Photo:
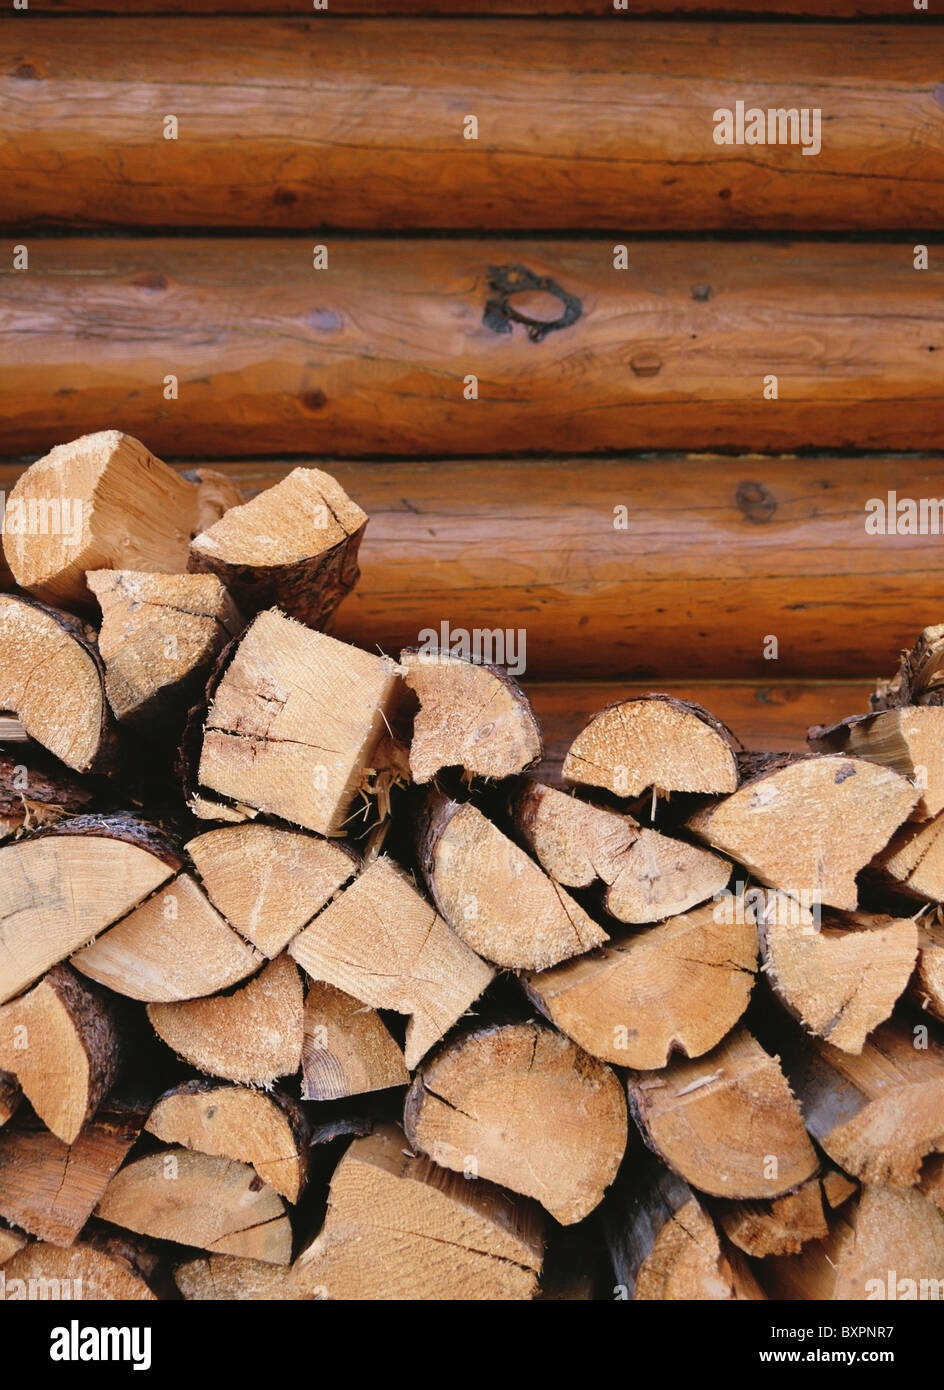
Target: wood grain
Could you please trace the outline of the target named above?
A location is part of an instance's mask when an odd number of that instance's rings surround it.
[[[330,15],[439,15],[484,14],[525,16],[578,14],[626,21],[647,14],[731,13],[739,15],[762,14],[806,15],[823,19],[834,17],[901,16],[904,0],[766,0],[696,0],[627,0],[627,10],[615,13],[613,0],[330,0]],[[308,16],[313,6],[306,0],[31,0],[30,13],[50,14],[119,12],[132,15],[155,13],[167,14],[254,13]]]
[[[944,101],[939,57],[926,25],[858,26],[637,22],[624,26],[584,20],[479,18],[410,23],[386,19],[135,19],[65,19],[55,24],[0,26],[0,86],[6,139],[0,148],[0,179],[6,191],[2,219],[7,225],[381,229],[716,229],[940,228],[944,214]],[[749,107],[820,109],[822,149],[803,151],[799,144],[717,145],[713,113],[740,100]],[[164,117],[177,116],[178,139],[164,139]],[[463,137],[466,115],[478,120],[478,139]]]
[[[648,240],[630,243],[628,271],[614,270],[611,240],[554,241],[329,239],[329,270],[313,270],[313,236],[269,239],[35,239],[28,271],[0,270],[0,453],[42,452],[59,441],[108,426],[138,435],[158,454],[218,456],[323,452],[337,455],[562,453],[655,448],[787,451],[802,448],[938,449],[944,390],[944,328],[938,306],[944,291],[944,259],[916,273],[909,237],[896,244],[758,243]],[[519,322],[503,333],[484,321],[492,268],[522,263],[581,301],[581,317],[535,343]],[[546,321],[561,312],[556,295],[512,295],[512,306]],[[764,400],[764,378],[779,377],[779,400]],[[178,400],[164,399],[168,373],[179,378]],[[478,399],[465,399],[469,374],[478,378]]]

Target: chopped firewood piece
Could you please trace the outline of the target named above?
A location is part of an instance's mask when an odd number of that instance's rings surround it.
[[[293,1268],[232,1255],[206,1255],[178,1265],[174,1272],[174,1279],[184,1299],[196,1301],[279,1301],[310,1300],[315,1296],[305,1292],[296,1282]]]
[[[932,820],[918,824],[910,823],[902,826],[892,838],[886,848],[875,857],[871,869],[881,883],[920,902],[944,901],[944,812]]]
[[[72,964],[83,973],[120,994],[148,1002],[168,1002],[201,998],[226,988],[247,977],[261,965],[264,958],[224,921],[191,876],[183,872],[99,939],[72,957]]]
[[[461,767],[468,775],[499,780],[521,772],[542,758],[543,748],[538,724],[525,693],[513,679],[496,666],[471,662],[445,652],[424,653],[410,648],[400,653],[400,663],[406,670],[405,682],[420,700],[409,751],[409,763],[414,783],[429,783],[442,768]]]
[[[442,916],[467,945],[497,966],[504,968],[542,970],[605,943],[607,935],[588,914],[521,849],[470,803],[458,803],[437,792],[429,792],[420,833],[419,856],[428,887]]]
[[[6,1124],[14,1115],[22,1098],[22,1091],[14,1075],[8,1072],[0,1070],[0,1126]]]
[[[115,1080],[121,1059],[120,1038],[114,1009],[102,992],[89,987],[61,963],[28,993],[0,1007],[0,1065],[14,1074],[41,1121],[65,1144],[72,1144]]]
[[[103,817],[88,815],[57,823],[0,848],[0,1003],[12,998],[79,947],[119,920],[173,876],[180,864],[168,841],[151,827],[127,817]]]
[[[0,1266],[4,1265],[20,1250],[27,1244],[27,1237],[0,1222]]]
[[[830,1210],[838,1208],[851,1196],[859,1190],[859,1185],[852,1179],[838,1169],[829,1167],[822,1175],[821,1180],[822,1194]],[[933,1158],[927,1162],[935,1162]]]
[[[944,707],[900,708],[852,718],[832,726],[813,726],[809,732],[809,743],[816,752],[842,754],[876,762],[893,769],[911,780],[922,793],[913,813],[915,819],[926,820],[944,810]]]
[[[79,814],[87,810],[95,798],[94,784],[74,775],[38,745],[28,743],[18,747],[0,747],[0,821],[11,822],[10,832],[22,827],[32,829],[42,825],[54,823],[65,816]]]
[[[613,1064],[641,1069],[656,1069],[665,1066],[674,1050],[694,1058],[712,1049],[738,1021],[749,1003],[757,962],[756,931],[749,920],[725,921],[710,904],[642,933],[627,936],[597,951],[523,978],[530,999],[553,1024],[591,1054]]]
[[[384,1124],[367,1137],[354,1140],[333,1175],[325,1224],[317,1238],[300,1254],[293,1268],[294,1283],[311,1297],[363,1301],[386,1300],[530,1300],[536,1296],[543,1255],[543,1223],[538,1209],[481,1179],[475,1181],[443,1170],[423,1156],[411,1154],[401,1129]]]
[[[39,1298],[76,1300],[152,1301],[156,1296],[146,1281],[128,1261],[89,1244],[81,1244],[65,1249],[42,1241],[30,1244],[5,1265],[5,1298]]]
[[[274,1089],[268,1093],[240,1085],[198,1080],[181,1084],[158,1099],[145,1128],[166,1143],[209,1154],[248,1162],[263,1180],[293,1204],[297,1202],[306,1183],[308,1168],[308,1126],[302,1111],[284,1094]]]
[[[203,789],[322,834],[340,834],[353,799],[361,786],[397,695],[397,667],[391,660],[365,652],[310,629],[273,609],[260,614],[243,635],[211,698],[199,761],[199,783]]]
[[[399,868],[387,856],[379,856],[290,944],[289,951],[313,980],[329,983],[371,1006],[411,1016],[406,1030],[405,1059],[410,1070],[471,1006],[493,978],[493,971],[466,946]]]
[[[721,1202],[715,1205],[714,1213],[727,1239],[747,1254],[756,1258],[778,1255],[799,1253],[806,1242],[826,1237],[828,1230],[823,1208],[823,1196],[819,1178],[811,1178],[794,1191],[768,1201]]]
[[[181,475],[186,481],[197,486],[196,535],[209,530],[230,508],[242,505],[245,499],[241,490],[229,475],[206,467],[185,470]]]
[[[944,1215],[916,1191],[892,1187],[865,1187],[860,1197],[834,1212],[828,1237],[805,1245],[800,1255],[769,1257],[761,1268],[761,1276],[770,1296],[779,1300],[821,1301],[938,1300],[944,1296]]]
[[[227,479],[225,498],[219,474],[209,474],[204,482],[189,482],[150,453],[138,440],[114,430],[84,436],[54,448],[21,475],[8,498],[3,548],[17,585],[44,601],[65,606],[90,606],[92,600],[84,578],[87,570],[126,568],[149,572],[176,573],[186,570],[189,544],[203,517],[216,513],[236,494]],[[58,521],[58,526],[29,526],[31,515]],[[211,502],[204,493],[206,488],[213,490]]]
[[[99,570],[88,573],[87,581],[102,609],[102,623],[97,646],[105,665],[105,688],[110,707],[118,722],[144,733],[182,726],[189,708],[201,698],[211,669],[222,648],[242,631],[243,621],[223,586],[211,575],[169,575],[120,570]]]
[[[944,624],[925,628],[910,651],[903,653],[898,672],[892,679],[879,681],[876,693],[870,701],[874,710],[892,709],[907,706],[940,704],[944,695]]]
[[[368,517],[332,476],[318,469],[296,467],[279,482],[240,506],[229,509],[210,529],[195,537],[190,547],[189,570],[216,574],[248,617],[273,606],[313,628],[325,630],[331,626],[337,607],[359,579],[357,555]]]
[[[146,1116],[146,1107],[109,1099],[86,1124],[72,1145],[64,1144],[47,1130],[21,1121],[0,1130],[0,1216],[42,1240],[58,1246],[71,1246],[91,1215],[98,1200],[139,1135]]]
[[[410,1076],[401,1050],[375,1010],[330,984],[313,981],[309,988],[305,1004],[302,1061],[303,1076],[302,1099],[322,1102],[410,1083]]]
[[[21,596],[0,593],[0,710],[15,712],[27,734],[73,771],[103,773],[113,770],[118,752],[105,691],[105,669],[95,644],[93,631],[71,616]]]
[[[153,1028],[174,1052],[206,1074],[248,1084],[266,1086],[279,1077],[296,1074],[301,1062],[303,1034],[303,995],[301,974],[287,955],[278,956],[249,983],[232,993],[188,1002],[150,1004],[146,1010]]]
[[[282,1198],[246,1164],[227,1158],[184,1150],[162,1150],[137,1159],[120,1170],[112,1179],[95,1209],[101,1219],[148,1236],[216,1252],[240,1255],[282,1265],[291,1263],[292,1231]]]
[[[783,1194],[815,1174],[819,1163],[804,1129],[801,1114],[776,1058],[769,1056],[744,1028],[738,1029],[709,1054],[696,1061],[676,1058],[658,1077],[666,1084],[650,1087],[651,1073],[630,1072],[628,1082],[631,1106],[648,1144],[668,1165],[700,1192],[737,1199],[767,1199]]]
[[[652,788],[659,794],[682,792],[723,794],[733,792],[739,783],[735,754],[736,740],[720,721],[697,705],[657,693],[612,704],[595,716],[575,740],[564,759],[562,774],[565,781],[604,788],[618,796],[633,798]]]
[[[920,1006],[938,1020],[944,1022],[944,926],[938,921],[924,920],[918,923],[918,964],[912,984],[912,994]]]
[[[620,1166],[627,1140],[627,1113],[622,1088],[613,1071],[554,1032],[535,1023],[489,1027],[457,1038],[424,1063],[417,1073],[405,1103],[404,1126],[410,1143],[443,1167],[492,1180],[519,1193],[535,1198],[564,1226],[581,1220],[598,1205]]]
[[[270,959],[278,955],[355,873],[359,862],[356,854],[343,844],[304,833],[261,823],[212,829],[190,841],[186,847],[212,903],[240,933]]]
[[[804,1035],[797,1039],[795,1053],[785,1058],[786,1070],[803,1111],[807,1129],[838,1167],[866,1183],[890,1183],[901,1187],[917,1183],[924,1155],[944,1151],[944,1046],[926,1035],[926,1025],[917,1025],[914,1031],[904,1021],[893,1021],[877,1027],[857,1056],[844,1052],[819,1039]]]
[[[822,903],[853,911],[858,904],[856,874],[880,851],[913,808],[920,794],[900,773],[863,760],[824,756],[802,758],[745,783],[732,795],[697,812],[688,822],[690,830],[715,848],[744,864],[762,882],[806,902]]]

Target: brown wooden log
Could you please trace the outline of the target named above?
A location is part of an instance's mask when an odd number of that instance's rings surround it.
[[[383,855],[372,862],[289,946],[289,953],[313,980],[329,983],[373,1007],[409,1015],[404,1052],[407,1066],[412,1070],[427,1051],[458,1021],[488,985],[494,973],[451,929],[393,861]]]
[[[798,1254],[807,1242],[826,1238],[828,1230],[823,1203],[823,1192],[820,1179],[815,1176],[799,1186],[795,1191],[765,1202],[723,1202],[714,1204],[714,1214],[728,1240],[749,1256],[760,1259],[773,1255]]]
[[[614,12],[611,0],[332,0],[331,14],[348,15],[508,14],[532,17],[537,14],[585,14],[625,21],[633,14],[677,13],[800,14],[818,18],[880,16],[900,16],[900,5],[894,0],[776,0],[762,7],[759,0],[640,0],[638,5],[632,0],[628,12]],[[128,0],[119,6],[116,0],[31,0],[34,11],[56,14],[82,12],[143,14],[185,12],[189,14],[236,13],[293,13],[289,0],[197,0],[196,4],[181,0]]]
[[[174,1269],[174,1279],[184,1299],[195,1301],[284,1301],[307,1300],[315,1297],[296,1284],[292,1268],[243,1257],[227,1255],[208,1255],[181,1263]]]
[[[46,971],[127,914],[174,875],[181,863],[169,841],[152,827],[128,817],[87,815],[56,824],[0,849],[0,1002],[5,1002],[41,977]]]
[[[442,1170],[423,1156],[412,1153],[400,1128],[385,1124],[368,1137],[355,1139],[333,1175],[325,1224],[320,1234],[299,1256],[293,1268],[294,1282],[310,1291],[308,1296],[336,1300],[527,1300],[536,1297],[543,1253],[543,1220],[537,1207],[482,1180],[473,1181]]]
[[[944,625],[938,624],[924,628],[912,646],[901,654],[898,670],[892,678],[879,681],[870,703],[875,710],[896,709],[909,706],[941,703],[944,684]],[[897,520],[897,504],[894,514]]]
[[[647,1070],[665,1067],[674,1051],[695,1058],[715,1047],[741,1017],[749,1002],[757,961],[756,933],[749,919],[723,921],[711,903],[688,914],[678,916],[642,934],[624,936],[601,949],[523,978],[527,994],[544,1015],[558,1028],[588,1052],[615,1065]]]
[[[270,962],[254,979],[233,993],[176,1003],[152,1003],[147,1006],[148,1017],[157,1034],[180,1056],[206,1074],[252,1085],[269,1086],[277,1077],[295,1075],[301,1063],[303,1031],[303,985],[298,970],[285,954]]]
[[[488,1028],[458,1037],[419,1068],[405,1102],[404,1127],[410,1143],[446,1169],[488,1179],[536,1199],[564,1226],[581,1220],[598,1205],[619,1168],[627,1142],[626,1111],[622,1090],[614,1073],[555,1032],[533,1023]]]
[[[292,1231],[283,1201],[273,1189],[262,1182],[251,1167],[231,1159],[182,1150],[162,1150],[134,1160],[114,1175],[97,1204],[96,1215],[114,1224],[156,1238],[285,1265],[291,1263]]]
[[[402,1051],[375,1010],[330,984],[312,980],[305,1001],[302,1059],[302,1099],[314,1101],[325,1101],[408,1084],[410,1079]]]
[[[800,448],[938,449],[941,385],[932,349],[941,346],[935,307],[944,281],[944,264],[916,274],[910,244],[892,256],[887,244],[839,243],[805,246],[686,241],[633,242],[626,274],[613,269],[613,239],[539,242],[527,249],[526,271],[550,279],[584,307],[578,320],[538,342],[487,309],[499,277],[522,265],[521,242],[312,239],[52,239],[33,242],[29,274],[0,270],[0,453],[38,451],[109,418],[168,454],[243,457],[262,452],[426,455],[625,450],[632,441],[649,449],[794,451]],[[166,362],[140,341],[141,313],[148,315],[147,342],[173,340],[179,406],[164,400]],[[329,271],[313,271],[312,245],[329,244]],[[764,400],[765,376],[779,379],[779,400]],[[63,350],[64,330],[83,346]]]
[[[42,1241],[32,1243],[7,1262],[3,1270],[4,1299],[33,1298],[59,1300],[153,1301],[157,1296],[129,1261],[112,1252],[84,1243],[65,1249]]]
[[[383,18],[335,23],[312,14],[273,25],[265,19],[140,19],[135,29],[140,52],[129,52],[125,22],[69,20],[6,37],[0,62],[8,83],[16,137],[0,165],[13,224],[85,225],[406,228],[731,228],[937,228],[943,211],[941,150],[935,138],[934,47],[920,18],[892,29],[698,24],[571,22],[477,16],[418,26]],[[734,94],[764,111],[762,144],[717,143],[715,115],[719,103],[734,109]],[[793,107],[824,112],[820,131],[778,146],[776,115],[769,146],[767,111]],[[102,109],[94,129],[74,120],[75,96]],[[837,49],[857,80],[837,86],[834,80]],[[161,139],[168,111],[181,123],[178,140]],[[466,112],[477,116],[477,139],[464,138]],[[312,106],[308,77],[316,66],[320,99]],[[577,93],[587,83],[594,89],[592,108]],[[230,74],[247,75],[235,97]],[[106,71],[108,103],[99,101]]]
[[[800,1112],[776,1058],[768,1055],[743,1027],[734,1032],[712,1052],[696,1061],[677,1058],[660,1074],[630,1072],[628,1082],[631,1107],[648,1145],[676,1172],[697,1189],[711,1195],[740,1199],[770,1199],[790,1190],[816,1173],[819,1162],[804,1130]]]
[[[282,1092],[271,1089],[268,1093],[243,1086],[199,1080],[184,1083],[160,1096],[150,1114],[145,1128],[166,1143],[205,1153],[249,1163],[261,1179],[293,1204],[298,1201],[306,1185],[308,1170],[308,1123],[302,1111]]]
[[[899,708],[853,718],[831,728],[810,729],[809,742],[816,752],[835,753],[871,760],[892,768],[910,779],[923,793],[912,815],[917,820],[930,820],[944,809],[944,753],[940,750],[944,737],[944,707]]]
[[[0,1265],[4,1265],[20,1250],[26,1245],[28,1239],[25,1235],[10,1228],[4,1224],[0,1224]]]
[[[23,829],[31,829],[55,823],[70,814],[80,814],[90,808],[97,796],[95,784],[72,774],[64,766],[38,746],[24,739],[23,744],[0,746],[0,839]]]
[[[761,881],[809,907],[824,904],[852,912],[858,904],[856,874],[879,852],[913,809],[921,794],[899,773],[859,759],[825,756],[798,759],[748,780],[732,795],[697,812],[687,825],[700,839],[740,862]]]
[[[874,859],[870,870],[879,882],[891,887],[897,892],[920,902],[940,902],[944,896],[944,814],[940,814],[932,820],[916,824],[908,823],[899,829],[885,848]]]
[[[924,919],[918,923],[918,961],[912,985],[912,994],[922,1008],[929,1012],[940,1021],[944,1022],[944,926],[940,921]]]
[[[842,1205],[859,1190],[858,1184],[846,1174],[835,1168],[829,1167],[821,1175],[821,1184],[823,1196],[829,1210],[834,1210]],[[933,1158],[928,1162],[934,1162]]]

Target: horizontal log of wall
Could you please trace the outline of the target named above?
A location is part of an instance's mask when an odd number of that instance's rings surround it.
[[[944,222],[944,103],[938,47],[920,23],[887,27],[640,22],[618,27],[605,22],[471,19],[427,23],[380,20],[167,19],[68,19],[56,24],[0,26],[0,88],[6,137],[0,148],[1,217],[5,225],[397,229],[764,229],[939,228]],[[714,112],[738,104],[764,112],[764,136],[794,143],[743,143],[716,144]],[[768,129],[768,109],[821,111],[819,130],[790,130]]]
[[[453,455],[660,449],[790,451],[800,448],[940,449],[944,394],[944,259],[933,246],[929,271],[914,270],[911,244],[767,244],[649,241],[628,244],[628,270],[615,270],[610,241],[368,240],[308,237],[268,239],[32,239],[27,271],[0,265],[0,454],[37,452],[89,430],[114,427],[139,435],[158,453],[226,457],[284,453]],[[520,264],[538,277],[550,277],[565,295],[497,291]],[[573,320],[534,342],[517,315]],[[313,270],[314,245],[328,247],[328,269]]]
[[[941,580],[944,535],[868,534],[865,507],[871,498],[940,498],[944,508],[944,459],[681,459],[508,460],[375,464],[325,463],[371,517],[360,552],[362,579],[339,612],[336,634],[367,648],[395,653],[418,642],[423,629],[513,630],[514,655],[524,656],[526,678],[619,677],[631,679],[823,677],[892,675],[899,655],[924,626],[944,620]],[[284,475],[286,464],[249,463],[223,466],[250,495]],[[19,470],[0,467],[0,488],[9,491]]]
[[[615,10],[615,0],[327,0],[325,12],[333,16],[376,14],[391,15],[504,15],[575,14],[626,20],[640,15],[708,12],[712,13],[804,15],[817,18],[882,16],[899,17],[910,12],[910,0],[686,0],[620,0],[621,9]],[[174,13],[267,13],[288,16],[309,15],[314,7],[310,0],[30,0],[29,13],[44,15],[89,12],[119,12],[123,14]],[[924,12],[916,17],[927,20]]]

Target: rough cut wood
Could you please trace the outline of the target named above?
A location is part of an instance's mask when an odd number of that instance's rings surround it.
[[[820,1180],[817,1176],[802,1184],[794,1191],[768,1201],[738,1202],[720,1202],[715,1205],[714,1214],[728,1240],[748,1255],[756,1258],[799,1253],[806,1242],[826,1238],[828,1230],[823,1204],[823,1193]]]
[[[25,1235],[10,1228],[0,1223],[0,1265],[5,1265],[14,1255],[26,1245],[28,1239]]]
[[[91,630],[74,617],[17,595],[1,594],[0,599],[0,708],[15,712],[26,734],[75,771],[104,773],[113,770],[118,752],[105,693],[105,671]]]
[[[830,1167],[822,1173],[821,1181],[822,1193],[829,1209],[833,1210],[841,1206],[855,1193],[859,1190],[859,1185],[846,1174],[835,1168]]]
[[[944,1022],[944,925],[938,920],[925,919],[918,923],[918,961],[912,985],[912,993],[920,1005],[940,1021]]]
[[[300,1108],[279,1090],[259,1091],[243,1086],[198,1080],[183,1083],[159,1097],[149,1117],[145,1128],[166,1143],[208,1154],[249,1162],[261,1179],[293,1204],[298,1201],[308,1177],[308,1124]]]
[[[423,1056],[473,1004],[492,979],[494,972],[458,937],[391,859],[380,855],[290,944],[289,952],[313,980],[329,983],[371,1006],[409,1015],[404,1052],[407,1066],[412,1070]]]
[[[184,1299],[195,1301],[286,1301],[309,1300],[319,1296],[307,1292],[295,1281],[294,1267],[286,1267],[243,1257],[227,1255],[207,1255],[179,1264],[174,1271],[174,1279]]]
[[[13,1116],[22,1098],[22,1091],[14,1075],[8,1072],[0,1070],[0,1126],[6,1124]]]
[[[227,924],[189,874],[183,872],[105,934],[71,958],[76,969],[118,993],[146,1002],[171,1002],[207,996],[243,980],[263,963],[263,957]]]
[[[598,1205],[620,1166],[627,1140],[626,1108],[621,1086],[612,1070],[549,1029],[532,1023],[485,1028],[454,1039],[419,1068],[405,1102],[404,1125],[409,1142],[444,1168],[489,1179],[537,1200],[564,1226],[581,1220]]]
[[[233,993],[178,1003],[153,1003],[147,1007],[148,1018],[158,1035],[180,1056],[206,1074],[248,1084],[267,1086],[280,1076],[295,1075],[301,1063],[303,1034],[303,996],[301,976],[292,961],[284,955],[275,958],[250,982]]]
[[[480,955],[502,968],[541,970],[602,944],[609,938],[576,901],[540,869],[536,862],[471,803],[458,803],[436,790],[428,793],[419,828],[419,859],[426,881],[438,909],[457,935]]]
[[[844,1206],[836,1215],[828,1238],[807,1244],[800,1255],[765,1259],[761,1272],[766,1287],[772,1298],[791,1300],[833,1300],[840,1301],[940,1299],[944,1288],[944,1216],[917,1192],[892,1186],[865,1187],[860,1198]]]
[[[932,820],[919,824],[905,824],[892,838],[885,849],[876,856],[872,868],[877,878],[910,898],[923,902],[944,900],[944,812]]]
[[[0,1130],[0,1215],[32,1235],[57,1246],[71,1246],[92,1213],[102,1193],[138,1137],[146,1117],[146,1107],[110,1098],[86,1124],[73,1144],[66,1145],[47,1130],[23,1121]]]
[[[696,1061],[676,1058],[661,1074],[630,1072],[628,1086],[631,1107],[647,1142],[666,1164],[701,1192],[737,1199],[770,1199],[790,1190],[816,1173],[819,1163],[805,1132],[800,1112],[776,1058],[769,1056],[744,1028],[738,1029],[709,1054]]]
[[[185,846],[211,902],[241,934],[269,959],[276,957],[357,870],[359,858],[347,845],[265,823],[216,828],[194,838]]]
[[[324,630],[331,626],[337,607],[358,580],[357,554],[368,517],[332,476],[320,470],[298,467],[271,489],[228,511],[209,529],[196,536],[190,546],[189,569],[216,575],[248,618],[273,606],[313,628]]]
[[[291,1261],[292,1231],[282,1198],[247,1165],[230,1159],[184,1150],[162,1150],[137,1159],[120,1170],[112,1179],[96,1207],[96,1215],[119,1226],[160,1239],[283,1265]]]
[[[102,623],[97,645],[105,665],[105,685],[109,705],[118,722],[143,732],[177,726],[178,735],[188,709],[202,694],[210,670],[221,649],[242,630],[243,620],[216,576],[152,574],[127,570],[98,570],[88,572],[87,583],[102,609]]]
[[[712,1049],[738,1021],[748,1004],[755,977],[758,950],[755,929],[749,920],[720,922],[711,903],[641,934],[628,935],[599,950],[541,972],[528,974],[523,982],[531,1000],[554,1025],[593,1055],[613,1064],[641,1069],[657,1069],[666,1066],[673,1051],[695,1058]]]
[[[529,1300],[536,1296],[543,1255],[543,1222],[538,1208],[480,1179],[475,1181],[443,1170],[421,1155],[413,1155],[400,1128],[384,1124],[367,1137],[355,1139],[333,1175],[325,1224],[317,1238],[300,1254],[293,1269],[295,1282],[314,1296],[334,1300]]]
[[[396,697],[397,665],[389,659],[356,649],[312,630],[273,609],[260,614],[246,631],[212,695],[199,762],[199,782],[213,793],[323,834],[340,834],[353,798],[362,785]]]
[[[32,991],[0,1007],[0,1066],[14,1074],[36,1113],[50,1131],[65,1144],[72,1144],[115,1081],[121,1061],[121,1038],[114,1008],[100,991],[90,988],[65,965],[57,965]]]
[[[880,680],[870,702],[873,709],[896,709],[904,706],[941,704],[944,693],[944,623],[924,628],[912,648],[903,652],[897,673],[889,680]]]
[[[428,783],[443,768],[460,767],[470,776],[499,779],[522,772],[541,758],[543,751],[540,730],[526,695],[515,680],[495,665],[468,660],[437,648],[431,652],[408,649],[400,652],[400,664],[406,670],[405,681],[421,703],[415,718],[409,754],[410,769],[414,783]]]
[[[181,863],[169,842],[152,827],[128,817],[88,815],[63,822],[0,848],[0,1003],[10,999],[85,942],[92,940],[173,876]]]
[[[809,732],[810,746],[818,752],[839,753],[874,761],[892,768],[911,780],[923,792],[912,814],[916,819],[927,820],[944,810],[944,707],[905,707],[852,718],[829,728],[814,726]]]
[[[115,1254],[88,1244],[78,1244],[67,1250],[42,1241],[30,1244],[6,1264],[4,1297],[8,1300],[19,1297],[58,1298],[77,1300],[152,1301],[157,1296],[130,1262]],[[22,1284],[22,1292],[16,1281]]]
[[[567,887],[588,887],[598,879],[606,885],[604,896],[606,911],[622,922],[638,924],[671,918],[722,892],[730,875],[730,863],[707,851],[639,825],[632,817],[593,805],[539,782],[529,780],[512,795],[512,816],[529,847],[551,878]]]
[[[637,797],[650,788],[661,794],[677,792],[732,793],[739,783],[733,735],[709,712],[670,696],[657,694],[615,704],[596,715],[573,743],[563,763],[563,779],[579,784],[600,787],[622,797]]]
[[[124,0],[120,6],[116,0],[32,0],[36,11],[137,14],[184,12],[188,14],[243,13],[284,13],[284,0],[196,0],[166,0],[158,6],[157,0]],[[607,0],[474,0],[461,0],[458,12],[469,14],[503,14],[533,17],[537,14],[611,14]],[[898,0],[774,0],[763,12],[773,14],[807,14],[817,18],[876,15],[899,16],[901,12]],[[425,15],[443,13],[445,0],[333,0],[332,13],[349,15],[392,14]],[[758,13],[759,0],[646,0],[646,13]],[[631,11],[622,15],[624,22]]]
[[[933,1152],[944,1152],[944,1045],[899,1021],[882,1024],[866,1042],[860,1055],[850,1055],[821,1040],[805,1036],[797,1041],[795,1053],[785,1058],[786,1071],[802,1108],[807,1129],[834,1162],[863,1182],[909,1186],[918,1182],[922,1158]]]
[[[744,864],[763,883],[779,889],[807,905],[820,903],[853,911],[859,902],[855,875],[882,849],[916,804],[920,794],[901,774],[860,759],[825,756],[798,759],[748,780],[734,794],[695,813],[688,823],[690,829],[709,844]]]
[[[3,551],[18,585],[47,603],[86,607],[92,602],[85,578],[86,571],[118,568],[169,573],[185,571],[190,538],[199,527],[201,516],[201,487],[165,465],[136,439],[115,430],[85,435],[54,447],[21,476],[8,499]],[[238,491],[221,475],[209,475],[218,498],[228,494],[228,504],[239,497]],[[10,526],[11,509],[27,519],[23,528]],[[38,516],[40,525],[29,525],[31,516]]]
[[[918,953],[918,928],[914,919],[859,912],[844,917],[829,913],[819,926],[799,924],[791,918],[780,895],[768,895],[766,907],[758,913],[764,972],[781,1002],[808,1030],[846,1052],[860,1053],[870,1032],[891,1016],[895,1003],[907,987]]]
[[[375,1010],[330,984],[314,980],[309,987],[305,1002],[302,1059],[302,1099],[323,1102],[410,1083],[410,1077],[402,1051]]]
[[[88,810],[96,799],[96,788],[94,784],[69,772],[61,763],[35,744],[25,742],[15,747],[0,747],[0,839],[23,829],[32,829],[58,821],[66,815],[76,815]]]

